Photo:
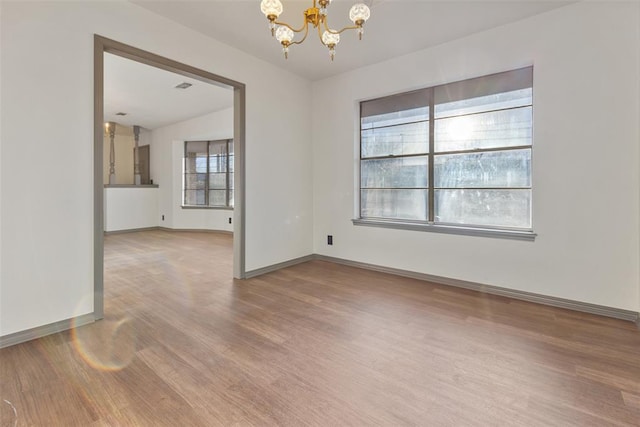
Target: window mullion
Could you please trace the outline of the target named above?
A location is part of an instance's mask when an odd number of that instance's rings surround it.
[[[183,205],[187,205],[187,199],[188,177],[187,173],[188,163],[188,142],[185,142],[184,145],[183,168],[184,181],[183,188]]]
[[[390,155],[376,156],[368,157],[361,157],[362,162],[363,161],[375,160],[388,159],[402,159],[406,158],[419,157],[428,156],[428,152],[423,152],[419,153],[406,154]]]
[[[210,169],[210,141],[207,141],[207,146],[206,167],[205,192],[205,205],[209,207],[209,191]]]
[[[229,207],[230,195],[230,180],[229,182],[230,174],[229,168],[230,164],[230,156],[229,152],[230,142],[231,141],[227,140],[226,145],[226,196],[225,205]]]
[[[358,207],[359,217],[362,218],[362,206],[363,200],[362,196],[363,192],[362,187],[362,163],[363,159],[362,154],[362,127],[363,105],[362,101],[359,105],[359,110],[358,135],[358,142],[359,140],[358,148],[359,152],[358,173]]]
[[[435,202],[434,181],[434,159],[435,143],[434,139],[435,133],[435,119],[434,121],[435,114],[434,101],[433,88],[430,88],[428,92],[429,102],[429,142],[428,165],[428,222],[433,223],[435,218],[434,209]]]

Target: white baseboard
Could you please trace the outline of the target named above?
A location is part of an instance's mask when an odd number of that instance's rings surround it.
[[[233,231],[224,230],[202,229],[187,229],[173,228],[158,226],[152,226],[154,227],[149,227],[129,229],[106,231],[103,233],[106,235],[112,235],[119,234],[132,233],[146,231],[153,231],[158,230],[174,232],[188,232],[211,233],[217,233],[224,234],[233,235]]]
[[[161,229],[161,228],[157,226],[153,226],[151,227],[138,228],[106,231],[103,233],[106,235],[111,235],[122,234],[139,232],[146,231],[152,231]]]
[[[161,226],[156,228],[163,231],[178,232],[188,232],[211,233],[215,233],[233,235],[233,231],[224,230],[204,229],[192,229],[174,228],[164,227]]]

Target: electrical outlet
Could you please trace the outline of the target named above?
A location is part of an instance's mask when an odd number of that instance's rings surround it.
[[[166,220],[165,219],[165,217],[163,214],[162,216],[162,221]]]
[[[230,216],[228,219],[228,223],[231,224],[232,224],[232,219]]]
[[[333,236],[331,235],[327,235],[327,244],[329,245],[333,245]]]

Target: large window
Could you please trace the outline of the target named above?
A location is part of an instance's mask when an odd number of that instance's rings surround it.
[[[442,225],[461,228],[494,229],[531,232],[532,195],[531,174],[532,140],[532,67],[521,69],[448,84],[363,102],[361,107],[360,178],[360,220],[429,225]]]
[[[212,207],[229,208],[233,207],[233,183],[234,153],[232,140],[220,140],[216,141],[186,141],[184,148],[184,154],[183,207]]]

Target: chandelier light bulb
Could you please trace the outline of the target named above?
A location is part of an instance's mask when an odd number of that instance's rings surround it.
[[[332,0],[321,0],[320,2],[319,0],[320,7],[319,11],[321,15],[327,16],[327,6],[330,5],[331,1]]]
[[[340,35],[338,33],[334,33],[327,31],[325,31],[322,36],[322,41],[329,49],[330,57],[333,62],[335,55],[335,46],[339,43],[340,39]]]
[[[332,33],[328,31],[324,31],[323,35],[322,36],[322,42],[327,46],[335,45],[339,43],[340,39],[340,35],[336,33]]]
[[[370,10],[368,6],[362,3],[360,3],[352,6],[350,10],[349,15],[350,20],[354,22],[354,24],[359,26],[363,24],[370,18]]]
[[[289,44],[293,39],[294,35],[294,32],[289,28],[285,26],[279,26],[276,30],[275,36],[277,40],[281,43]]]
[[[283,6],[280,0],[261,0],[261,10],[264,15],[271,20],[271,17],[277,18],[283,11]]]

